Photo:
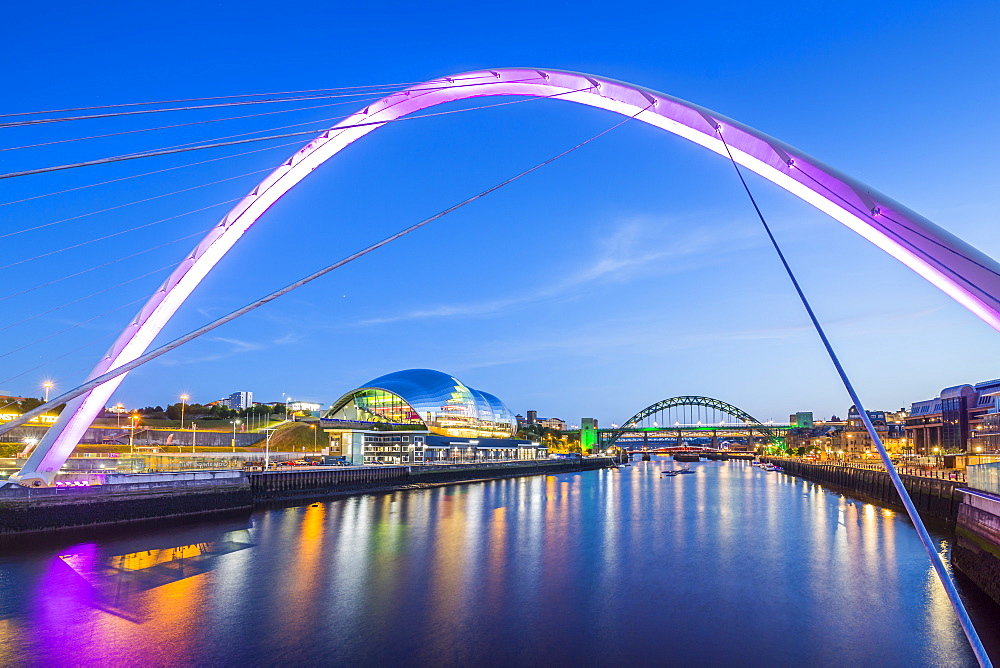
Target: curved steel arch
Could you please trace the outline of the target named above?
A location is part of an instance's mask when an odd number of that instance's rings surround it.
[[[761,422],[744,411],[723,401],[709,397],[697,396],[679,396],[660,401],[645,408],[633,416],[620,427],[613,431],[613,436],[607,443],[606,448],[612,447],[621,435],[626,432],[646,418],[650,416],[668,409],[681,406],[699,406],[713,409],[729,415],[749,424],[761,426],[760,431],[773,440],[775,435]],[[669,426],[665,427],[669,431]]]
[[[728,154],[719,134],[724,134],[735,161],[832,216],[914,270],[1000,332],[1000,264],[890,198],[759,131],[707,109],[659,92],[604,78],[569,72],[517,68],[472,72],[431,81],[391,95],[367,107],[315,138],[284,162],[242,199],[178,266],[127,327],[88,377],[93,378],[139,357],[170,318],[212,268],[273,203],[325,161],[356,140],[392,120],[435,105],[475,97],[498,95],[552,97],[612,111],[650,124],[694,142],[724,157]],[[15,479],[22,484],[49,484],[80,438],[125,376],[120,376],[70,402]]]

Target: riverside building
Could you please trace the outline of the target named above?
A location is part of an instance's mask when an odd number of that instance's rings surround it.
[[[454,463],[547,458],[547,450],[539,444],[514,438],[517,428],[516,418],[502,401],[493,395],[471,388],[452,376],[431,369],[410,369],[384,375],[342,395],[321,419],[321,427],[329,439],[328,455],[343,456],[352,464],[387,464],[406,465],[449,462]]]
[[[973,385],[959,385],[942,390],[938,397],[914,403],[905,424],[906,436],[912,443],[916,454],[924,456],[951,453],[988,454],[1000,453],[1000,379],[977,383]]]

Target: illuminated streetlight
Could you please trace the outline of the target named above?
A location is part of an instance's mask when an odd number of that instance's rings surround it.
[[[190,397],[186,394],[181,394],[180,397],[182,406],[181,408],[181,412],[180,429],[183,430],[184,426],[184,415],[186,402]]]
[[[313,431],[314,441],[314,454],[318,454],[317,443],[317,429],[315,424],[311,424],[310,427],[311,427]]]
[[[232,420],[233,428],[232,450],[235,454],[236,450],[236,433],[237,425],[241,424],[241,420]]]
[[[54,386],[53,381],[47,380],[43,382],[42,386],[45,392],[45,403],[47,403],[49,399],[49,393],[50,389]]]
[[[124,412],[124,405],[120,402],[115,405],[117,417],[117,427],[119,430],[121,426],[120,423],[121,414]]]

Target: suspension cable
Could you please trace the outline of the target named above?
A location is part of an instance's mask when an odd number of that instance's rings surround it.
[[[128,372],[188,342],[205,334],[319,278],[479,199],[506,186],[575,151],[616,129],[650,108],[652,103],[629,117],[576,145],[469,198],[365,248],[245,306],[138,357],[86,382],[79,386],[62,394],[13,420],[0,425],[0,434],[22,425],[34,417],[52,408],[82,395],[110,380]]]
[[[233,198],[171,216],[99,237],[43,253],[30,258],[20,260],[1,266],[0,270],[6,269],[91,244],[160,224],[188,215],[238,201],[243,198]]]
[[[81,111],[139,106],[193,102],[224,99],[233,99],[251,97],[286,95],[298,95],[302,94],[365,89],[369,88],[386,89],[416,85],[423,82],[405,82],[390,84],[379,84],[345,87],[289,91],[266,93],[259,93],[190,98],[156,101],[137,102],[61,109],[35,111],[0,114],[0,118],[33,115],[63,113]]]
[[[933,542],[881,439],[815,313],[759,207],[724,137],[722,125],[716,125],[716,132],[724,146],[742,185],[778,257],[831,361],[836,369],[868,432],[915,528],[936,573],[945,590],[980,666],[990,668],[992,664],[963,603],[954,582]]]
[[[551,98],[582,91],[588,88],[562,92],[546,96],[531,97],[523,99],[500,103],[412,116],[404,116],[399,118],[351,124],[330,128],[325,128],[214,143],[120,155],[93,160],[22,171],[0,174],[0,179],[5,179],[110,163],[172,154],[269,140],[327,132],[337,132],[348,129],[372,126],[379,126],[393,123],[447,115]]]
[[[205,164],[277,149],[300,144],[299,140],[275,145],[208,159],[125,176],[57,191],[48,192],[16,200],[5,202],[0,202],[0,207],[12,205],[63,194],[124,181]]]
[[[0,128],[23,126],[72,121],[87,120],[113,117],[205,109],[258,104],[268,104],[307,100],[324,99],[371,94],[374,90],[369,90],[355,93],[324,95],[313,95],[288,98],[271,98],[259,100],[250,100],[193,106],[118,112],[71,117],[55,117],[8,122],[0,124]],[[423,92],[455,88],[452,82],[457,79],[446,79],[450,85],[436,87],[411,88],[408,92]],[[388,87],[386,92],[401,92],[393,87]],[[461,84],[460,87],[482,84]]]
[[[231,121],[280,114],[291,113],[350,104],[356,104],[379,100],[385,96],[381,94],[377,96],[311,106],[297,107],[223,118],[194,121],[183,123],[135,129],[111,133],[78,137],[32,144],[0,148],[0,152],[47,146],[66,143],[111,137],[198,125]]]
[[[176,266],[176,262],[168,264],[133,278],[125,280],[113,285],[91,293],[47,310],[24,318],[18,321],[0,327],[0,331],[4,331],[11,328],[22,324],[72,305],[113,290]]]
[[[117,258],[113,260],[67,275],[51,280],[45,283],[28,288],[0,297],[0,301],[4,301],[8,299],[22,295],[73,278],[138,256],[197,236],[204,236],[210,230],[206,229],[195,232],[155,246],[149,247],[135,253]]]
[[[47,360],[35,366],[3,379],[0,383],[7,383],[30,373],[87,348],[95,344],[108,339],[120,333],[116,331],[112,331],[89,341],[71,350],[56,357]]]
[[[0,239],[15,236],[98,214],[116,210],[135,205],[187,192],[241,178],[258,174],[269,171],[273,171],[273,167],[258,170],[209,182],[199,184],[194,186],[124,203],[119,205],[97,210],[15,231],[0,235]]]
[[[74,324],[61,330],[56,331],[17,348],[0,353],[0,358],[5,357],[72,330],[78,327],[125,308],[148,299],[148,297],[144,296],[139,298]]]
[[[96,214],[102,213],[153,200],[213,185],[227,181],[272,170],[267,168],[231,177],[198,185],[143,199],[130,202],[36,226],[0,235],[0,239],[44,228]],[[5,265],[0,266],[1,270],[29,262],[68,250],[111,238],[170,220],[173,218],[168,218],[141,225],[119,232],[38,255]],[[481,109],[533,101],[567,94],[587,89],[581,89],[542,97],[534,97],[480,106],[471,109],[453,110],[434,115]],[[186,215],[204,210],[199,209],[179,215]],[[229,200],[220,204],[228,203],[236,200]]]
[[[219,108],[263,104],[270,104],[350,97],[358,97],[362,95],[368,95],[376,91],[366,91],[357,93],[338,94],[265,99],[259,100],[247,100],[194,106],[114,112],[81,116],[65,117],[52,117],[0,123],[0,129],[5,128],[55,123],[151,114]],[[391,88],[386,92],[392,92]]]

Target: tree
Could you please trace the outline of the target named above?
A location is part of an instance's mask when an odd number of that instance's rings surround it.
[[[13,401],[3,407],[2,410],[22,414],[38,407],[45,403],[43,399],[39,398],[25,398],[20,401]],[[62,404],[45,412],[48,414],[60,414],[66,405]]]

